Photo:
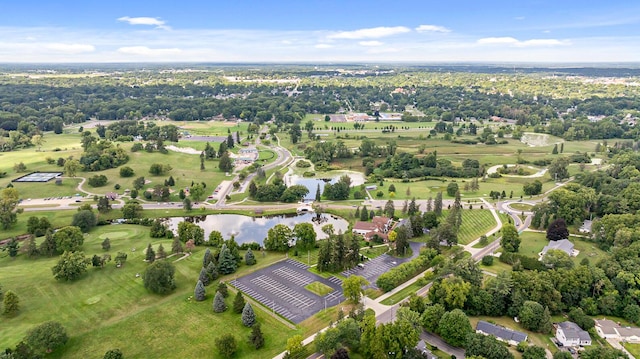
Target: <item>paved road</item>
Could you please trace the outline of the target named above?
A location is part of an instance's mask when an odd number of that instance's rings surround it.
[[[435,346],[442,351],[448,354],[454,355],[458,359],[465,358],[465,353],[464,349],[454,347],[450,345],[445,342],[439,337],[430,333],[423,331],[420,336],[426,342],[431,344]]]

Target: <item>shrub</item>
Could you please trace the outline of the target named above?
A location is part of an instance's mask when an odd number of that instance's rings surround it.
[[[88,180],[88,184],[93,187],[100,187],[106,185],[106,184],[108,180],[106,176],[104,175],[96,175],[94,176],[89,178]]]
[[[481,261],[482,263],[482,265],[489,266],[493,265],[494,257],[491,255],[487,255],[483,257]]]

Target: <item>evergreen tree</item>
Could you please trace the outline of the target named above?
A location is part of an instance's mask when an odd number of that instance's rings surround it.
[[[418,213],[419,209],[419,206],[417,206],[415,197],[413,197],[408,207],[407,214],[410,216],[412,216]]]
[[[237,263],[234,256],[231,252],[227,247],[224,243],[221,249],[219,256],[218,271],[224,275],[234,273],[237,269]]]
[[[240,142],[240,136],[239,131],[236,131],[236,143],[239,144],[240,144],[241,140]]]
[[[442,192],[438,192],[436,195],[436,197],[434,203],[434,211],[438,217],[442,214],[443,204],[442,196]]]
[[[210,281],[210,278],[207,272],[206,268],[202,267],[199,276],[198,281],[203,283],[204,287],[205,286],[209,285]]]
[[[245,254],[245,263],[250,266],[255,264],[256,262],[255,256],[254,255],[251,249],[249,248]]]
[[[360,213],[360,220],[363,221],[368,221],[369,219],[369,213],[367,209],[366,204],[362,209]]]
[[[194,292],[194,299],[197,301],[204,301],[206,296],[206,291],[203,282],[200,280],[198,280]]]
[[[172,252],[173,254],[182,253],[183,251],[183,247],[179,237],[174,237],[172,244]]]
[[[219,169],[224,172],[228,172],[232,170],[233,166],[233,164],[230,157],[228,152],[225,151],[220,158],[219,163]]]
[[[217,269],[217,267],[214,262],[210,262],[206,269],[206,272],[209,279],[209,282],[207,283],[210,283],[217,279],[219,275]]]
[[[219,292],[216,292],[213,302],[213,311],[217,313],[221,313],[225,311],[227,307],[225,303],[223,295]]]
[[[320,202],[321,200],[321,196],[320,187],[318,183],[317,186],[317,187],[315,195],[315,200],[316,202]]]
[[[408,210],[408,202],[406,199],[403,203],[402,212],[403,215],[406,215]]]
[[[33,258],[37,256],[39,254],[34,235],[30,235],[25,242],[24,247],[23,245],[23,250],[29,258]]]
[[[255,349],[259,349],[264,346],[264,339],[263,334],[261,330],[260,324],[257,322],[252,326],[252,330],[249,336],[249,340]]]
[[[3,303],[3,313],[6,315],[12,315],[16,313],[19,309],[19,298],[13,291],[9,290],[4,294]],[[244,312],[243,314],[243,319],[244,317]]]
[[[245,300],[240,291],[238,291],[234,299],[233,307],[233,311],[237,314],[241,314],[242,313],[246,303]]]
[[[385,205],[384,207],[384,211],[387,216],[391,218],[393,218],[395,213],[395,209],[394,204],[392,200],[388,200]]]
[[[249,327],[253,326],[256,322],[256,317],[252,307],[250,303],[246,303],[242,311],[242,317],[241,315],[243,325],[247,327]]]
[[[151,243],[150,242],[146,250],[146,254],[145,258],[148,263],[152,263],[154,262],[156,257],[155,252],[152,247]]]
[[[555,144],[553,150],[552,149],[552,154],[558,154],[558,146],[559,145]]]
[[[179,198],[180,200],[184,200],[186,197],[186,193],[185,195],[184,189],[180,189],[179,194]]]
[[[219,158],[221,158],[223,154],[227,152],[227,146],[226,142],[222,142],[220,145],[217,156]]]
[[[121,350],[119,349],[111,349],[106,352],[103,358],[104,359],[124,359],[124,356]]]
[[[217,287],[217,292],[220,292],[223,297],[226,298],[229,296],[227,285],[224,282],[220,281]]]
[[[428,199],[426,207],[426,212],[431,212],[433,209],[433,199],[431,195]]]
[[[15,257],[18,255],[19,243],[15,237],[14,237],[9,240],[9,241],[5,246],[8,253],[11,258]]]
[[[200,160],[200,170],[203,171],[205,170],[204,157],[203,153],[202,155],[201,153]]]
[[[171,187],[175,186],[175,180],[171,175],[168,180],[168,186],[172,186]]]
[[[109,238],[105,238],[101,244],[102,249],[106,251],[108,251],[110,248],[111,247],[110,240]]]
[[[208,265],[213,259],[213,257],[209,248],[208,247],[205,251],[203,258],[203,268],[206,268]]]
[[[254,181],[251,181],[249,185],[249,193],[251,198],[254,198],[257,192],[257,186]]]
[[[165,259],[167,255],[162,244],[160,244],[158,248],[158,252],[157,254],[158,258],[163,259]]]
[[[356,218],[360,218],[360,208],[358,205],[354,214],[355,219]]]
[[[232,135],[230,134],[228,134],[227,141],[226,141],[228,149],[229,148],[234,148],[234,140]]]

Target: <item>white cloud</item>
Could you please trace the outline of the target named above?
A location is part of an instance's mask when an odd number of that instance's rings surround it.
[[[132,55],[155,56],[159,56],[172,55],[177,54],[181,52],[181,50],[177,48],[154,48],[154,49],[144,46],[132,46],[128,47],[122,47],[117,49],[117,52],[124,54]]]
[[[396,27],[379,27],[362,29],[350,31],[345,31],[332,34],[328,36],[331,39],[357,39],[378,38],[400,34],[412,31],[408,28],[403,26],[398,26]]]
[[[516,20],[520,20],[519,21],[527,19],[524,17],[526,16],[518,16],[513,18]]]
[[[322,44],[316,44],[314,47],[318,49],[328,49],[333,47],[332,45],[328,44],[320,43]]]
[[[418,32],[434,32],[447,33],[451,32],[451,30],[443,26],[435,25],[421,25],[417,27],[414,29]]]
[[[374,40],[372,41],[361,41],[360,40],[359,45],[368,47],[372,47],[381,46],[385,44],[379,41]]]
[[[489,44],[514,44],[518,43],[518,40],[512,37],[489,37],[487,38],[482,38],[478,40],[477,39],[477,43],[482,45]]]
[[[48,49],[60,52],[73,54],[80,53],[91,52],[95,51],[95,47],[93,45],[85,44],[77,44],[55,43],[51,43],[43,45]]]
[[[526,40],[522,41],[512,37],[491,37],[487,38],[483,38],[479,39],[476,43],[480,45],[508,45],[518,47],[534,47],[555,46],[559,46],[568,45],[571,43],[567,40],[549,39],[534,39]]]
[[[125,16],[117,19],[118,21],[125,22],[131,25],[144,25],[155,26],[161,29],[170,29],[170,27],[166,25],[165,21],[157,18],[149,17],[133,17]]]

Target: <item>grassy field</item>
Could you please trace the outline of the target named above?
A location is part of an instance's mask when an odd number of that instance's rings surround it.
[[[521,241],[519,253],[531,257],[537,257],[539,252],[548,244],[545,233],[539,232],[526,231],[520,234]],[[574,243],[574,249],[578,250],[579,254],[575,257],[571,257],[575,264],[579,264],[583,259],[587,258],[592,264],[596,264],[600,260],[605,258],[609,255],[598,248],[592,243],[581,240],[574,237],[570,237],[570,241]]]
[[[418,284],[418,282],[414,282],[414,283],[401,290],[388,298],[382,301],[381,304],[388,305],[393,305],[399,302],[408,297],[413,293],[415,293],[425,285]]]
[[[640,344],[628,343],[624,343],[624,348],[633,356],[637,358],[640,357]]]
[[[305,288],[313,293],[317,294],[319,296],[324,296],[334,291],[334,289],[320,282],[315,281],[305,286]]]
[[[483,234],[485,234],[490,230],[496,226],[495,220],[489,210],[476,210],[462,210],[462,224],[458,233],[458,244],[467,244],[478,238]],[[444,221],[447,215],[447,211],[445,210],[439,221]]]
[[[1,253],[0,264],[3,289],[15,291],[21,299],[21,310],[15,318],[3,318],[3,324],[0,328],[0,347],[14,346],[24,335],[29,328],[48,320],[57,320],[65,326],[71,338],[70,342],[61,350],[49,356],[56,358],[82,358],[100,356],[109,348],[120,347],[128,358],[169,357],[216,357],[213,341],[221,332],[232,332],[238,340],[238,357],[254,358],[271,357],[283,350],[288,336],[300,333],[264,312],[255,308],[266,338],[266,347],[258,352],[250,348],[245,339],[250,330],[241,325],[240,317],[229,310],[221,315],[211,311],[212,287],[208,287],[207,301],[195,302],[189,300],[202,263],[203,248],[198,248],[193,256],[175,263],[177,288],[171,295],[159,296],[150,294],[144,289],[141,278],[135,275],[143,272],[147,265],[143,260],[145,247],[152,242],[155,248],[161,243],[169,251],[172,241],[149,238],[147,227],[128,225],[98,227],[86,237],[83,249],[87,256],[104,253],[100,245],[103,237],[111,237],[111,256],[120,251],[128,254],[127,263],[121,268],[116,268],[112,261],[104,269],[88,268],[88,272],[75,282],[56,282],[49,269],[57,262],[57,258],[28,259],[23,254],[13,259]],[[264,258],[259,256],[257,267],[240,266],[237,276],[283,258],[282,254],[269,254]],[[181,340],[169,340],[178,332]],[[227,298],[227,304],[231,306],[232,298]]]

